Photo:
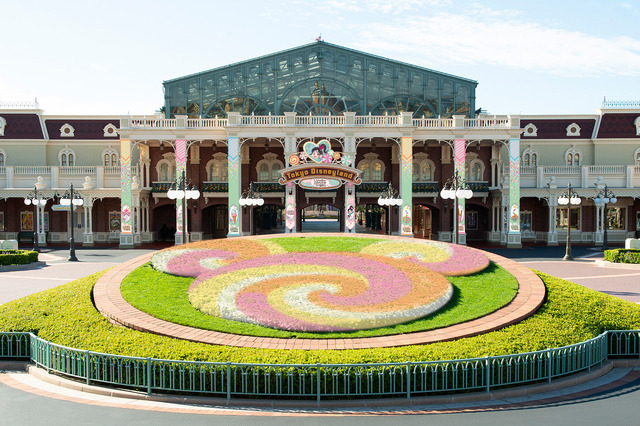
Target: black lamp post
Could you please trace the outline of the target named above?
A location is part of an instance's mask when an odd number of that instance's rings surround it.
[[[167,194],[168,198],[182,200],[182,244],[188,243],[187,230],[187,224],[186,219],[187,213],[187,203],[189,199],[197,199],[201,196],[199,191],[193,184],[191,189],[189,189],[189,183],[186,177],[186,171],[183,169],[181,175],[177,177],[176,182],[173,183]]]
[[[27,195],[24,200],[25,205],[29,205],[33,204],[34,208],[34,228],[33,241],[34,245],[33,247],[33,251],[40,252],[38,240],[38,233],[40,221],[39,220],[39,210],[38,206],[43,206],[47,204],[47,200],[39,196],[37,186],[34,186],[34,190]]]
[[[577,194],[572,188],[569,182],[567,191],[561,194],[558,199],[558,204],[563,205],[567,205],[568,209],[567,214],[567,228],[566,249],[566,253],[562,260],[576,260],[572,257],[571,246],[571,238],[570,234],[571,230],[571,205],[578,205],[581,203],[581,199]]]
[[[458,198],[470,199],[473,195],[472,191],[465,180],[459,176],[459,172],[456,170],[453,177],[446,182],[440,194],[443,199],[454,199],[454,244],[459,244],[458,203]]]
[[[614,204],[618,201],[614,193],[608,189],[607,185],[605,184],[604,190],[599,192],[595,201],[596,205],[603,205],[604,207],[603,212],[604,216],[603,221],[604,225],[603,246],[603,250],[608,250],[608,239],[607,230],[608,226],[607,219],[607,204],[610,203]]]
[[[69,206],[70,212],[70,249],[68,261],[79,261],[75,254],[75,240],[74,236],[75,228],[75,206],[82,206],[84,202],[83,198],[76,192],[74,192],[73,184],[70,184],[69,190],[65,192],[60,201],[60,204],[63,205]]]
[[[382,192],[378,200],[378,204],[383,207],[388,207],[388,217],[386,221],[386,228],[385,233],[389,235],[391,234],[391,228],[390,224],[391,220],[391,205],[397,208],[401,205],[403,201],[396,190],[393,189],[391,182],[389,182],[386,190]]]

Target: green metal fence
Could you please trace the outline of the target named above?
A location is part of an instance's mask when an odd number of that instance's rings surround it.
[[[61,346],[42,339],[31,333],[0,332],[0,359],[28,359],[48,371],[83,380],[88,384],[104,384],[141,390],[201,394],[226,397],[254,397],[312,399],[331,399],[411,396],[479,390],[491,391],[496,388],[545,381],[581,371],[587,371],[609,358],[622,357],[640,357],[640,330],[607,331],[592,339],[569,346],[526,353],[459,360],[375,364],[318,364],[312,365],[197,362],[131,357],[92,352]]]

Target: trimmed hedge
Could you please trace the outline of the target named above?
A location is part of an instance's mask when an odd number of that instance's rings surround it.
[[[31,331],[42,338],[62,345],[99,352],[144,357],[185,360],[248,363],[280,363],[299,364],[322,363],[374,363],[458,359],[509,354],[540,350],[581,342],[598,335],[606,330],[640,329],[640,306],[551,276],[538,273],[548,288],[547,300],[536,315],[520,323],[495,332],[449,342],[393,348],[350,350],[292,350],[237,348],[196,343],[141,332],[110,324],[107,319],[98,313],[92,303],[91,291],[101,272],[46,291],[4,304],[0,306],[0,331]]]
[[[640,264],[640,250],[636,249],[614,249],[610,250],[604,250],[604,260],[615,263],[619,263]]]
[[[0,266],[13,265],[19,265],[32,263],[38,261],[38,252],[26,250],[12,250],[2,249],[0,252]]]

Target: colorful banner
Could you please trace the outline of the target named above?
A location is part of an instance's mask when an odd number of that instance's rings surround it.
[[[292,182],[288,182],[286,185],[286,196],[285,217],[286,233],[296,233],[296,207],[295,184]]]
[[[460,179],[466,179],[465,172],[465,159],[466,143],[465,139],[454,139],[454,163],[455,171],[457,171]],[[458,233],[463,235],[466,231],[465,220],[465,209],[466,207],[464,198],[458,198],[458,206],[457,219]]]
[[[349,233],[351,232],[355,232],[355,193],[355,186],[352,182],[348,182],[345,189],[346,193],[345,202],[345,232]]]
[[[239,201],[241,194],[240,188],[241,184],[240,165],[240,148],[239,137],[232,136],[228,138],[228,193],[229,219],[228,236],[241,236],[242,222],[239,206]]]
[[[360,170],[351,167],[338,164],[329,165],[309,164],[299,164],[301,165],[290,167],[281,171],[282,176],[278,182],[283,185],[289,182],[295,182],[303,179],[305,180],[315,178],[325,178],[336,179],[345,182],[350,182],[356,184],[361,184],[360,174]]]
[[[132,228],[131,199],[132,201],[131,186],[132,182],[131,175],[131,139],[121,139],[120,144],[121,183],[121,233],[126,234],[132,234]]]
[[[509,218],[509,233],[520,233],[520,139],[514,138],[509,140],[509,154],[510,176],[509,203],[510,207]]]
[[[412,171],[413,163],[413,141],[412,137],[401,137],[401,159],[400,196],[403,201],[402,214],[400,220],[400,235],[405,236],[413,236],[412,215],[412,205],[413,175]]]
[[[179,184],[184,172],[186,177],[186,161],[187,155],[186,140],[177,138],[175,151],[176,157],[176,174],[175,179],[176,185],[176,189],[179,189]],[[182,203],[187,201],[180,199],[176,199],[176,233],[183,235],[182,243],[186,243],[183,233],[183,226],[185,218],[183,218],[183,212]]]

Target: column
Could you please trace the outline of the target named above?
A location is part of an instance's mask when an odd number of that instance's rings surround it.
[[[238,136],[228,136],[228,212],[229,216],[228,231],[227,237],[242,236],[242,216],[240,210],[239,200],[241,195],[241,178],[240,155],[240,142]]]
[[[549,212],[549,219],[547,239],[547,246],[557,246],[558,244],[557,230],[556,229],[555,222],[557,206],[557,197],[554,195],[550,195],[548,204]]]
[[[509,215],[509,231],[507,245],[508,248],[521,248],[520,217],[520,138],[511,138],[509,142],[510,183],[509,198],[509,204],[510,208]]]
[[[297,217],[296,194],[296,185],[292,182],[287,182],[285,190],[285,233],[296,233],[297,231],[296,227]],[[289,160],[291,155],[297,154],[297,138],[292,136],[286,136],[285,139],[284,155],[285,159],[285,167],[291,167]]]
[[[345,201],[344,212],[343,212],[345,220],[344,233],[356,233],[356,217],[355,185],[348,181],[345,185]],[[351,167],[355,167],[356,147],[355,136],[346,136],[344,140],[344,154],[349,156],[352,160]],[[350,112],[349,115],[344,115],[351,121],[353,121],[355,117],[355,112]]]
[[[131,163],[131,139],[121,139],[120,143],[121,181],[121,219],[120,248],[133,248],[132,220],[131,213]]]
[[[605,218],[604,211],[604,205],[600,204],[600,205],[596,204],[596,224],[595,241],[595,245],[602,246],[604,241],[604,216]]]
[[[455,171],[457,171],[460,178],[465,180],[465,163],[466,139],[454,139],[454,163]],[[458,228],[458,232],[459,244],[466,245],[466,230],[465,226],[466,206],[466,200],[463,198],[458,198],[458,212],[454,212],[454,223]]]
[[[400,182],[400,196],[402,199],[401,214],[399,219],[400,223],[400,235],[403,236],[413,237],[412,214],[412,187],[413,181],[412,177],[413,155],[413,140],[411,136],[402,136],[401,141]]]
[[[175,180],[177,185],[186,170],[186,139],[176,139],[175,144],[176,172]],[[184,199],[176,199],[176,226],[175,243],[176,245],[183,244],[188,242],[188,235],[185,231],[183,213],[183,205]],[[176,189],[180,189],[178,186]]]
[[[84,201],[84,210],[83,208],[85,226],[83,236],[83,246],[93,246],[94,242],[94,239],[92,227],[92,216],[93,198],[85,198]]]
[[[45,216],[45,206],[38,205],[37,208],[38,212],[37,223],[37,231],[38,245],[42,247],[46,246],[47,242],[46,241],[45,222],[44,224]]]

